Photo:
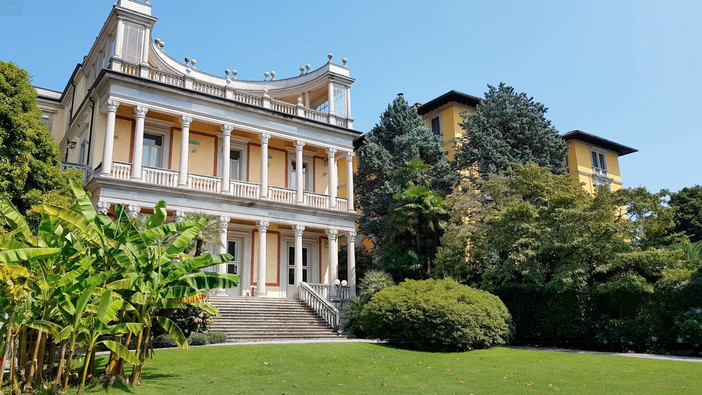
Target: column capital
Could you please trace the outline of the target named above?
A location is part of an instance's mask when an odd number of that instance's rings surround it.
[[[179,119],[180,122],[182,127],[189,127],[192,121],[193,121],[193,117],[185,115],[181,115]]]
[[[229,124],[225,124],[221,126],[221,130],[224,136],[231,136],[231,133],[233,129],[233,125]]]
[[[335,148],[328,148],[325,150],[329,157],[331,158],[335,158],[336,154],[338,150]]]
[[[329,228],[331,229],[326,229],[325,233],[331,241],[336,241],[338,237],[338,230],[333,228]]]
[[[105,215],[107,215],[108,212],[111,205],[109,202],[103,201],[98,201],[96,206],[98,211]]]
[[[268,144],[270,137],[271,139],[271,134],[269,133],[261,133],[259,136],[259,138],[262,144]]]
[[[355,157],[355,152],[351,151],[347,151],[345,154],[348,162],[352,162],[354,157]]]
[[[256,225],[260,233],[266,233],[268,228],[270,224],[269,221],[257,221]]]
[[[298,140],[295,143],[296,149],[301,151],[306,144],[304,141]]]
[[[346,233],[347,242],[350,243],[354,243],[357,235],[357,232],[353,231]]]
[[[147,107],[143,105],[136,105],[134,109],[134,113],[137,119],[138,118],[144,118],[146,115],[148,111],[148,107]]]
[[[219,216],[218,220],[220,229],[220,231],[225,232],[227,231],[230,220],[230,217],[228,216]]]
[[[175,222],[180,222],[184,221],[186,216],[186,212],[182,210],[177,210],[174,216]]]
[[[108,112],[116,112],[117,108],[119,107],[120,103],[118,100],[112,98],[108,98],[106,102],[105,101],[106,108]]]
[[[293,225],[293,229],[296,237],[301,237],[305,229],[305,226],[299,225]]]
[[[140,212],[141,208],[140,206],[136,205],[127,205],[126,212],[129,218],[133,219],[137,217]]]

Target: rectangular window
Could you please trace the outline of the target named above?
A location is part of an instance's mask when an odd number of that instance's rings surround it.
[[[237,150],[230,150],[230,179],[235,180],[241,180],[241,151]]]
[[[158,167],[162,167],[163,143],[163,137],[158,135],[150,134],[144,134],[143,145],[142,164],[143,166]]]
[[[324,113],[328,113],[329,107],[329,103],[330,102],[326,101],[318,106],[317,105],[316,111],[322,112]]]
[[[440,115],[436,116],[430,120],[430,125],[432,133],[437,136],[442,136],[441,125]]]
[[[125,61],[134,64],[138,64],[141,62],[143,49],[145,29],[144,26],[138,25],[134,23],[125,21],[124,24],[124,32],[122,50],[122,56]]]
[[[591,148],[591,155],[593,170],[595,174],[607,175],[606,156],[604,152],[597,150]]]
[[[232,260],[227,265],[227,274],[233,274],[238,275],[239,267],[239,243],[236,241],[227,241],[227,253],[233,256]]]
[[[290,189],[296,189],[297,178],[296,174],[297,170],[297,166],[296,161],[292,161],[290,167],[289,183]],[[309,184],[307,179],[308,175],[308,163],[303,163],[303,190],[308,192],[308,184]]]
[[[347,118],[346,87],[339,84],[333,84],[333,89],[334,111],[335,115],[340,118]]]

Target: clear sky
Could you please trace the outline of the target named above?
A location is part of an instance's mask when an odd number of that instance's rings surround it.
[[[240,79],[262,80],[264,71],[275,70],[279,79],[298,75],[300,66],[309,63],[314,69],[324,64],[330,51],[338,64],[344,56],[356,81],[352,87],[352,112],[357,130],[367,132],[399,91],[411,102],[425,102],[452,89],[482,97],[487,85],[505,82],[550,107],[547,116],[561,133],[578,128],[640,150],[619,160],[625,186],[644,186],[655,191],[663,187],[673,190],[702,183],[702,129],[699,124],[702,107],[702,1],[580,1],[385,1],[381,0],[231,1],[151,0],[153,16],[159,17],[152,36],[164,40],[166,53],[181,61],[186,56],[197,59],[197,69],[222,76],[225,68],[236,69]],[[14,62],[32,73],[34,85],[62,91],[73,69],[88,51],[110,11],[114,0],[0,0],[0,59]]]

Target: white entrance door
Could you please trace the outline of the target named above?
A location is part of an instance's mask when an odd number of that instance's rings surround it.
[[[241,270],[242,268],[241,261],[241,248],[242,244],[240,239],[232,239],[227,242],[227,252],[233,257],[232,261],[225,263],[226,273],[238,275],[243,278]],[[237,288],[232,288],[226,289],[227,295],[232,296],[241,296],[241,278]]]
[[[288,244],[287,285],[287,297],[293,297],[294,293],[294,279],[295,269],[294,265],[295,259],[295,249],[294,244]],[[309,246],[303,245],[302,250],[302,282],[309,282],[311,274],[310,272],[309,257]]]

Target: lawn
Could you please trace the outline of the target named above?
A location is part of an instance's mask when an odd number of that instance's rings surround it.
[[[95,385],[87,392],[114,394],[238,394],[267,393],[277,394],[358,393],[413,393],[464,394],[477,393],[638,393],[700,393],[702,364],[693,362],[666,361],[621,357],[506,348],[498,348],[459,353],[429,353],[400,350],[383,345],[362,343],[329,343],[323,344],[251,345],[238,346],[194,347],[187,351],[172,349],[156,350],[155,359],[145,364],[142,387],[104,389]]]

